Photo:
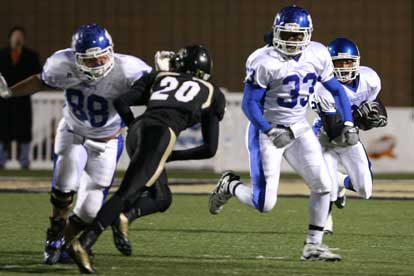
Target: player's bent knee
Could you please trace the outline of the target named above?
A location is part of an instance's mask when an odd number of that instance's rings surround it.
[[[170,191],[167,191],[169,192],[165,194],[165,198],[162,199],[158,201],[159,203],[159,210],[160,212],[164,212],[169,209],[170,205],[171,207],[172,199],[172,195]]]
[[[59,209],[63,209],[68,208],[72,205],[73,201],[74,191],[66,192],[62,192],[54,188],[52,188],[50,199],[50,201],[54,207],[58,208]]]
[[[271,211],[276,205],[276,198],[272,199],[266,199],[264,203],[260,204],[255,204],[255,208],[261,213],[266,213]]]

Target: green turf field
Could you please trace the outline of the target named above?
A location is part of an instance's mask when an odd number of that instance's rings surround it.
[[[233,200],[219,216],[211,216],[207,210],[207,196],[175,196],[171,209],[166,213],[143,218],[132,226],[130,234],[134,247],[133,257],[122,257],[112,245],[111,233],[105,233],[95,247],[96,259],[95,264],[100,275],[156,275],[160,276],[179,275],[191,276],[212,275],[336,275],[363,276],[394,275],[414,275],[414,222],[413,217],[414,201],[349,200],[347,208],[342,211],[334,210],[336,222],[334,235],[326,238],[326,244],[338,249],[344,260],[339,263],[316,263],[300,262],[299,258],[303,243],[307,221],[307,200],[297,198],[280,198],[276,210],[266,214],[260,214],[240,204]],[[45,228],[49,211],[48,196],[44,194],[0,194],[1,229],[0,234],[0,275],[68,275],[77,274],[77,269],[71,265],[48,266],[40,264]]]

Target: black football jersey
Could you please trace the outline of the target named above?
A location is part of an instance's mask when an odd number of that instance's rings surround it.
[[[219,88],[209,82],[196,78],[191,75],[187,74],[171,72],[155,72],[150,80],[151,83],[148,96],[147,109],[143,115],[143,117],[153,118],[158,120],[164,122],[174,130],[177,134],[183,130],[199,122],[202,116],[216,116],[221,120],[224,114],[225,104],[225,99],[223,94]]]

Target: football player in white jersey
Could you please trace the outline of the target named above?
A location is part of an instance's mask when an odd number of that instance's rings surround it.
[[[223,174],[209,200],[209,209],[212,214],[219,213],[229,198],[234,195],[243,203],[253,207],[262,212],[269,212],[276,204],[281,162],[284,156],[289,163],[303,178],[311,191],[309,207],[310,211],[310,219],[307,236],[301,259],[308,260],[334,261],[342,259],[339,255],[332,253],[328,247],[322,244],[323,230],[328,214],[332,181],[322,154],[322,148],[305,117],[309,96],[313,93],[315,84],[319,81],[331,92],[344,118],[344,128],[335,140],[344,144],[353,145],[358,141],[358,135],[353,123],[350,105],[342,86],[333,76],[333,65],[328,51],[322,44],[311,41],[312,25],[311,17],[307,11],[297,6],[289,6],[281,10],[276,16],[273,26],[273,38],[271,44],[258,49],[249,56],[246,64],[247,70],[242,107],[250,122],[247,133],[247,141],[249,153],[252,187],[243,184],[233,172],[229,171]]]
[[[113,100],[128,91],[134,82],[153,70],[139,58],[114,53],[112,39],[108,32],[102,27],[95,24],[81,26],[72,37],[72,47],[58,51],[48,58],[40,75],[35,75],[9,88],[2,77],[0,91],[2,97],[19,96],[27,95],[53,88],[65,91],[65,104],[63,110],[63,117],[60,122],[57,131],[54,149],[55,155],[51,195],[50,199],[53,209],[47,234],[44,255],[44,262],[48,264],[56,263],[60,257],[60,249],[64,239],[69,240],[93,220],[102,205],[105,195],[113,181],[117,161],[123,148],[123,139],[121,133],[123,122],[113,106]],[[79,191],[73,213],[67,220],[76,190]],[[80,183],[81,176],[84,171],[89,177],[89,181]]]
[[[338,208],[345,208],[345,189],[354,191],[361,197],[367,199],[371,197],[373,181],[370,162],[361,141],[355,145],[348,147],[330,141],[341,129],[341,118],[337,111],[333,97],[322,85],[316,84],[315,91],[310,100],[312,109],[319,115],[313,126],[314,131],[320,139],[324,152],[324,156],[335,181],[331,194],[331,199]],[[379,93],[381,89],[381,82],[379,77],[373,69],[365,66],[360,66],[360,54],[356,44],[345,38],[337,38],[327,46],[333,61],[335,76],[343,85],[353,110],[354,122],[359,129],[366,130],[379,127],[384,127],[387,123],[387,113],[379,98]],[[333,221],[330,213],[325,229],[325,233],[333,233]],[[338,163],[341,163],[347,174],[346,175],[338,171]]]

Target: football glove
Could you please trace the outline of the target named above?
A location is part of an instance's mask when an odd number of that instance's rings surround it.
[[[11,97],[12,95],[10,88],[9,88],[7,83],[5,79],[4,78],[0,72],[0,97],[6,99]]]
[[[282,148],[284,147],[294,140],[294,137],[292,131],[288,128],[273,128],[267,132],[267,135],[273,143],[277,148]]]
[[[175,54],[174,52],[168,51],[157,51],[154,58],[155,60],[155,67],[157,71],[170,71],[170,63],[171,59]]]
[[[356,110],[355,110],[353,114],[355,123],[360,129],[367,130],[378,127],[383,127],[387,125],[387,116],[380,110],[384,107],[381,107],[380,103],[374,101],[372,102],[367,102],[363,104]]]
[[[355,145],[359,141],[358,128],[351,126],[344,126],[339,136],[331,140],[331,143],[337,146],[341,146],[343,147]]]

